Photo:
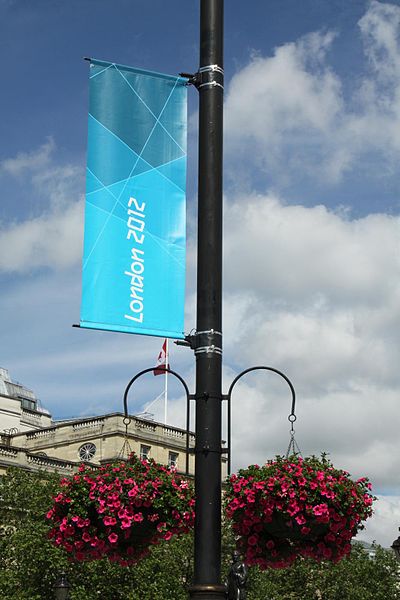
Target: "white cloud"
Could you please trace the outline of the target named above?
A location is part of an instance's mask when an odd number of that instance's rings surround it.
[[[364,46],[366,61],[366,71],[353,81],[345,94],[341,79],[329,65],[329,51],[334,48],[335,36],[332,32],[325,33],[315,32],[307,35],[296,42],[288,43],[275,49],[273,56],[267,57],[255,55],[247,66],[237,73],[231,80],[226,97],[227,151],[233,166],[233,179],[237,178],[241,162],[250,154],[258,167],[267,171],[275,184],[284,185],[309,177],[328,184],[338,183],[360,158],[379,151],[380,156],[375,158],[375,176],[398,163],[400,148],[400,6],[381,3],[374,0],[359,23],[359,30]]]
[[[16,157],[4,160],[0,165],[0,173],[6,173],[18,179],[22,172],[27,172],[33,189],[40,198],[45,207],[40,214],[29,219],[0,225],[0,272],[9,273],[15,272],[26,273],[41,267],[64,269],[74,265],[81,261],[83,229],[83,202],[80,191],[83,184],[82,169],[72,165],[56,165],[55,160],[55,143],[51,137],[46,143],[31,153],[20,153]]]
[[[274,196],[244,195],[237,198],[234,204],[227,206],[225,218],[225,249],[226,259],[225,274],[228,288],[250,287],[259,292],[267,292],[270,299],[284,297],[288,304],[293,300],[301,307],[304,299],[310,307],[310,299],[323,310],[325,304],[354,302],[361,306],[374,306],[398,293],[398,285],[395,279],[386,276],[397,273],[399,268],[400,230],[399,218],[383,215],[370,215],[362,219],[350,220],[321,206],[310,208],[298,205],[285,206]]]
[[[358,539],[370,542],[376,541],[384,547],[389,548],[393,542],[398,536],[398,528],[400,524],[400,497],[396,496],[378,496],[378,500],[375,504],[374,513],[373,517],[366,523],[366,528],[358,535]]]
[[[334,35],[313,33],[306,36],[299,42],[287,44],[276,49],[274,56],[270,58],[263,58],[256,55],[247,67],[234,76],[229,86],[229,91],[226,102],[227,128],[231,135],[241,137],[242,132],[258,140],[261,136],[269,137],[268,144],[272,146],[274,141],[290,131],[302,130],[306,127],[316,131],[326,131],[330,129],[332,121],[341,107],[340,96],[340,81],[324,64],[325,55],[333,40]],[[244,126],[244,132],[238,123],[238,119]]]
[[[83,207],[82,202],[75,202],[61,211],[54,211],[32,220],[12,225],[6,229],[0,230],[0,271],[9,272],[30,273],[33,269],[41,267],[64,268],[74,265],[81,259],[82,251]]]
[[[399,36],[400,20],[400,12],[399,7],[393,4],[384,3],[372,0],[368,10],[364,16],[359,20],[359,26],[363,36],[365,44],[365,51],[377,77],[388,81],[392,83],[398,83],[400,76],[400,65],[399,61],[400,53],[400,40]]]
[[[51,156],[55,149],[55,144],[53,138],[49,137],[45,143],[37,149],[28,153],[21,152],[15,157],[6,159],[0,162],[0,172],[7,173],[13,176],[18,176],[24,171],[35,171],[49,164]]]
[[[305,454],[327,451],[337,465],[359,475],[369,475],[378,490],[396,485],[400,464],[396,450],[398,435],[395,418],[398,402],[400,351],[400,219],[382,214],[373,215],[350,221],[345,214],[338,214],[322,207],[285,206],[276,196],[237,196],[226,211],[225,254],[225,329],[228,333],[225,346],[225,361],[239,370],[262,363],[283,370],[294,383],[298,395],[297,408],[299,419],[296,425],[300,447]],[[249,375],[234,392],[233,407],[236,465],[252,461],[261,462],[274,455],[285,451],[289,440],[287,416],[290,410],[290,389],[275,375],[262,373]],[[226,388],[234,376],[233,372],[227,379]]]

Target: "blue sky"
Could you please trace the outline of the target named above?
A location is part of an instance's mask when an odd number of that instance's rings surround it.
[[[400,519],[398,430],[400,298],[400,177],[400,3],[357,0],[274,0],[247,3],[227,0],[225,24],[225,239],[224,372],[226,387],[238,371],[261,362],[285,371],[298,390],[298,442],[304,453],[327,451],[338,465],[357,475],[368,475],[383,498],[366,536],[388,544],[394,537]],[[88,91],[88,56],[171,74],[198,69],[198,1],[129,0],[0,0],[0,48],[3,55],[0,136],[0,318],[1,336],[0,365],[9,369],[13,378],[32,388],[56,418],[121,411],[123,389],[134,373],[153,364],[162,345],[161,339],[72,329],[79,317]],[[254,374],[239,387],[233,410],[235,464],[262,460],[287,449],[289,398],[281,382]],[[186,331],[194,327],[197,91],[189,89],[188,232]],[[161,378],[149,378],[131,397],[131,412],[138,412],[162,390]],[[188,349],[173,347],[170,364],[193,383],[193,359]],[[180,390],[171,381],[169,414],[172,424],[184,425],[184,405]],[[156,418],[162,418],[162,406],[154,408]]]

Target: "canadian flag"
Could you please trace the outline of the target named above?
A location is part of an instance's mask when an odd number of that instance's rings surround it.
[[[169,368],[168,360],[167,339],[165,339],[161,350],[158,356],[156,368],[153,371],[154,376],[159,375],[161,375],[165,373],[165,368]]]

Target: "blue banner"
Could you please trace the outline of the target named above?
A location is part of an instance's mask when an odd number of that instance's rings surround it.
[[[90,66],[90,97],[83,266],[81,318],[81,327],[183,339],[184,319],[186,221],[186,192],[187,79],[170,76],[91,59]]]

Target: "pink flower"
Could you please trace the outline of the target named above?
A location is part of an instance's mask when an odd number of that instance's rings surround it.
[[[306,523],[306,520],[304,516],[302,515],[298,515],[295,517],[295,521],[296,521],[298,525],[302,525]]]
[[[253,535],[249,537],[247,541],[250,546],[254,546],[257,545],[258,541],[258,537],[257,535]]]
[[[150,522],[154,522],[158,520],[159,520],[159,516],[158,513],[154,513],[150,515],[148,515],[148,519]]]
[[[118,535],[114,533],[113,533],[108,536],[108,539],[111,544],[115,544],[118,540]]]
[[[131,527],[131,520],[127,519],[122,519],[121,524],[121,528],[123,529],[127,529]]]
[[[322,503],[313,507],[313,511],[314,515],[318,516],[322,516],[327,514],[328,513],[329,513],[327,504],[326,503]]]
[[[140,511],[139,513],[135,513],[133,516],[133,520],[136,522],[142,522],[144,518],[143,519],[143,515]]]

